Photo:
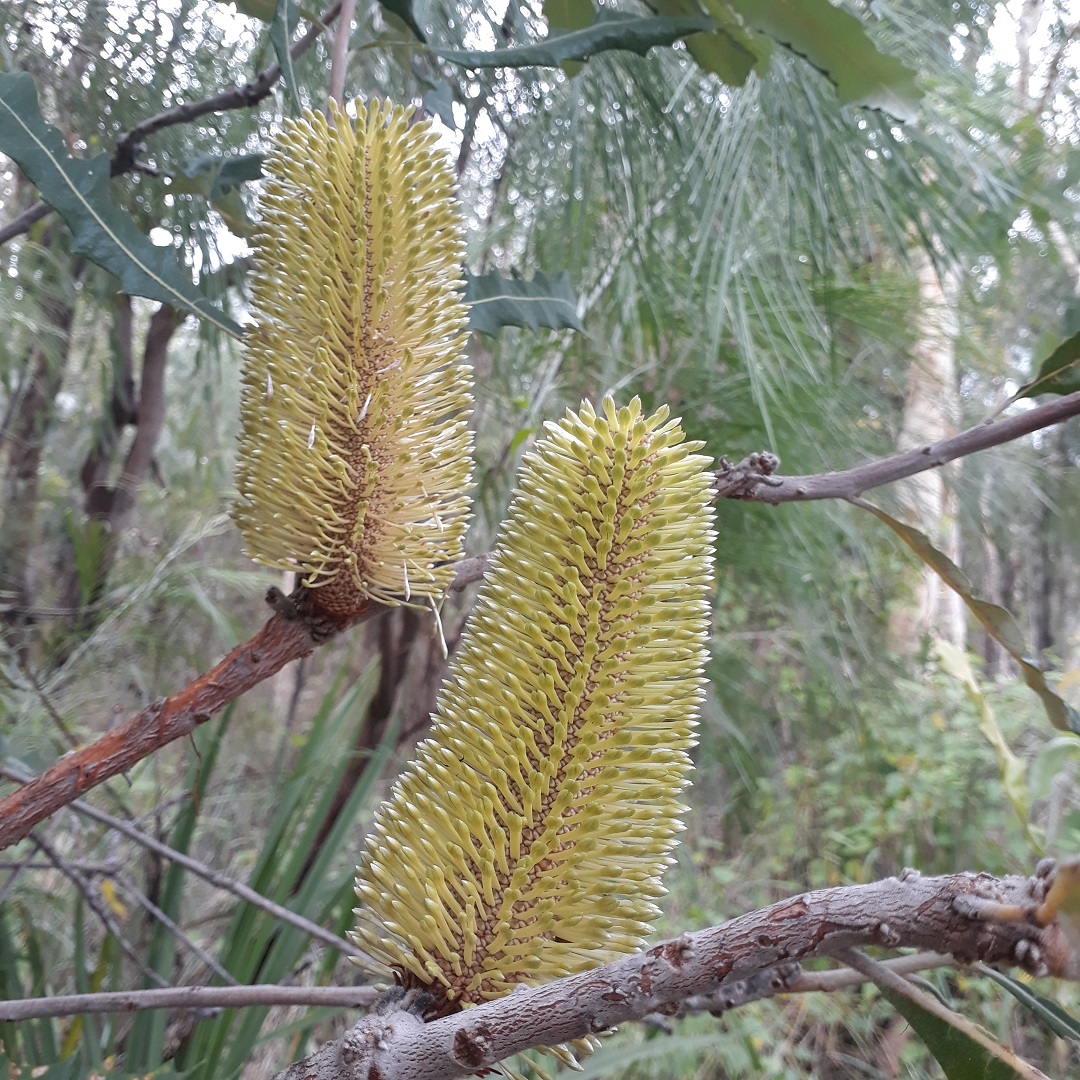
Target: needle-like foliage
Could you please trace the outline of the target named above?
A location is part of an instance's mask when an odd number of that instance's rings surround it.
[[[696,712],[701,701],[714,541],[708,464],[663,407],[646,419],[637,400],[618,410],[609,398],[598,415],[589,404],[548,426],[547,436],[527,455],[489,573],[434,716],[432,731],[378,813],[359,866],[356,941],[407,985],[428,987],[442,1012],[501,996],[515,987],[567,976],[642,948],[656,916],[663,872],[682,826],[680,795],[687,782]]]
[[[466,416],[471,403],[469,369],[461,360],[468,316],[461,298],[463,248],[451,170],[428,123],[411,126],[403,108],[361,105],[355,126],[340,109],[288,121],[267,161],[262,221],[255,242],[254,324],[249,333],[242,402],[242,430],[234,516],[252,557],[267,566],[296,571],[322,610],[347,619],[370,601],[441,595],[452,577],[466,525],[471,462]]]

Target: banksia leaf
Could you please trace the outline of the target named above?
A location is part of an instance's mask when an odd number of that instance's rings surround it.
[[[645,419],[638,399],[618,411],[609,399],[599,416],[589,404],[548,426],[548,434],[527,456],[484,586],[439,701],[431,732],[375,817],[358,870],[356,942],[409,986],[424,986],[434,994],[438,1014],[503,995],[516,986],[553,980],[639,950],[652,930],[661,880],[682,826],[680,795],[688,780],[695,717],[702,695],[713,541],[710,473],[665,408]]]
[[[428,124],[410,126],[404,109],[361,104],[355,125],[341,110],[289,120],[267,159],[262,221],[254,240],[253,325],[249,332],[242,398],[242,430],[236,480],[239,496],[232,512],[252,558],[274,568],[296,571],[319,609],[346,620],[374,601],[440,596],[452,578],[466,526],[470,472],[469,368],[461,362],[467,320],[460,267],[464,252],[451,170]]]

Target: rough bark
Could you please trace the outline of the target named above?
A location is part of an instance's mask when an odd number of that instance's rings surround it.
[[[975,962],[1021,966],[1029,972],[1075,978],[1079,971],[1066,939],[1056,925],[1041,929],[1024,922],[988,922],[971,918],[957,898],[980,897],[1028,911],[1041,902],[1048,886],[1046,878],[1004,878],[968,873],[929,879],[907,870],[901,876],[872,884],[807,893],[733,919],[725,924],[668,941],[649,950],[571,978],[518,992],[458,1014],[424,1024],[418,1009],[379,1010],[303,1061],[280,1072],[275,1080],[441,1080],[473,1074],[527,1048],[570,1042],[652,1014],[672,1014],[693,995],[710,994],[783,964],[865,946],[930,949],[954,956],[959,964]]]

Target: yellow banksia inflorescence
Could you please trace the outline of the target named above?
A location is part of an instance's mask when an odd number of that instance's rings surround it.
[[[462,296],[463,241],[455,202],[453,173],[428,123],[411,126],[403,108],[358,104],[355,124],[338,108],[288,121],[267,159],[262,221],[255,237],[254,324],[249,332],[242,398],[242,429],[234,517],[252,557],[267,566],[295,571],[321,610],[346,619],[364,609],[371,599],[385,602],[441,596],[452,578],[467,523],[471,459],[467,415],[471,403],[469,368],[462,361],[468,319]]]
[[[515,987],[563,977],[641,949],[653,926],[664,872],[682,827],[680,795],[688,781],[696,715],[701,700],[714,540],[708,462],[663,408],[646,419],[637,398],[620,410],[608,399],[599,415],[589,404],[554,424],[527,456],[486,580],[433,718],[433,729],[377,814],[358,869],[356,942],[407,986],[426,987],[436,998],[435,1013],[445,1013],[503,995]]]

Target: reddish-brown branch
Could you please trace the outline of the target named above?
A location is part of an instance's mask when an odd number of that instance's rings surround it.
[[[248,641],[234,648],[219,664],[178,693],[159,700],[80,751],[66,755],[39,776],[0,801],[0,850],[28,835],[33,826],[99,784],[127,770],[166,744],[191,733],[232,701],[282,668],[286,663],[309,654],[339,627],[318,626],[297,615],[286,600],[275,615]]]

